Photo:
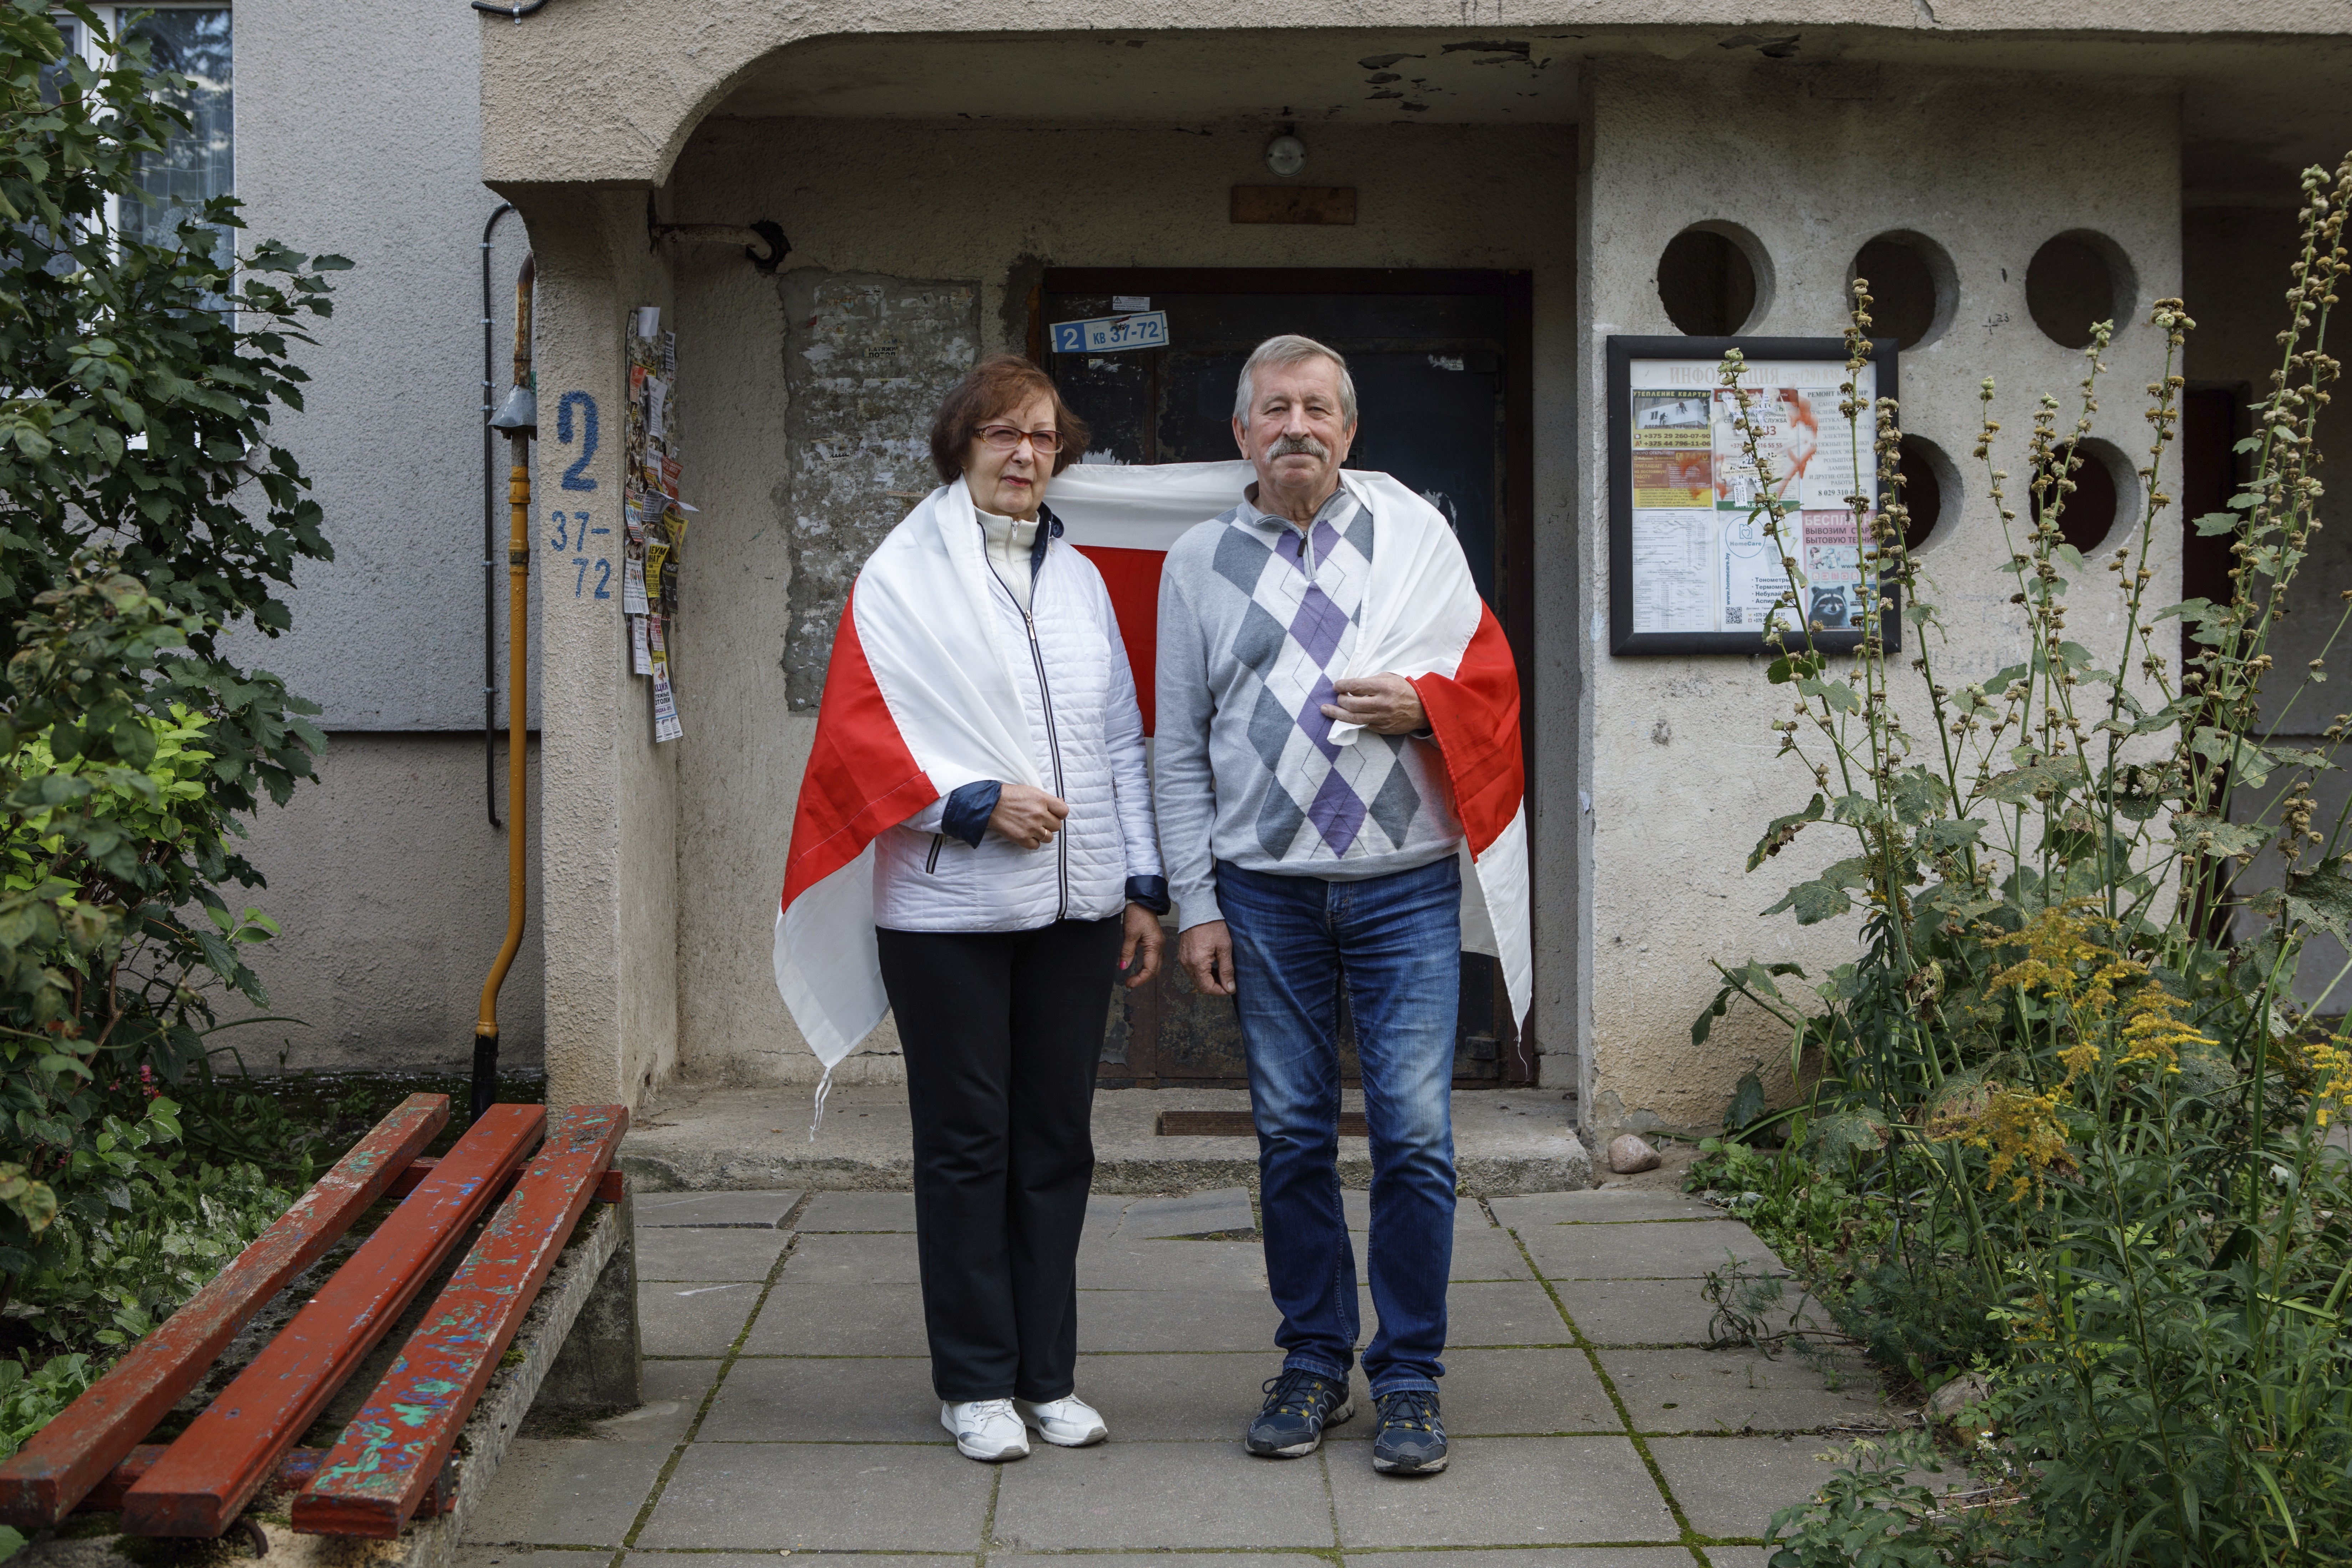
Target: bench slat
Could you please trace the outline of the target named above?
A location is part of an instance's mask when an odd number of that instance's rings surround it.
[[[168,1444],[143,1444],[135,1447],[72,1510],[79,1514],[119,1511],[127,1490],[148,1472],[168,1449]],[[289,1448],[278,1462],[268,1487],[273,1490],[298,1490],[314,1479],[331,1450],[317,1447]],[[456,1501],[455,1468],[447,1468],[436,1473],[416,1512],[429,1518],[450,1510]]]
[[[500,1105],[490,1108],[416,1190],[170,1447],[165,1456],[126,1493],[121,1521],[126,1534],[216,1537],[232,1522],[345,1380],[399,1317],[493,1198],[505,1174],[530,1154],[545,1124],[543,1106]]]
[[[45,1426],[0,1468],[0,1521],[24,1531],[58,1523],[205,1375],[252,1314],[343,1235],[447,1123],[448,1096],[419,1094],[398,1106],[280,1217],[163,1323],[142,1339],[106,1375]]]
[[[436,1157],[425,1156],[416,1159],[395,1178],[390,1190],[391,1195],[404,1196],[428,1177],[438,1163]],[[597,1201],[614,1205],[621,1201],[625,1190],[624,1173],[618,1169],[607,1169],[599,1179]]]
[[[555,1116],[546,1142],[361,1413],[343,1431],[313,1485],[293,1501],[292,1528],[305,1533],[392,1539],[424,1504],[465,1423],[606,1171],[629,1120],[625,1106],[573,1107]]]

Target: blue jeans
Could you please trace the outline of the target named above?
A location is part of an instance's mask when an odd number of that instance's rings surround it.
[[[1355,1261],[1346,1228],[1336,1163],[1341,1090],[1337,1012],[1342,986],[1354,1021],[1373,1168],[1367,1261],[1379,1331],[1362,1358],[1372,1394],[1436,1387],[1444,1340],[1456,1186],[1449,1102],[1459,996],[1459,866],[1452,856],[1420,868],[1353,882],[1263,873],[1218,863],[1216,890],[1232,938],[1238,1005],[1260,1147],[1261,1207],[1269,1288],[1284,1320],[1276,1337],[1286,1365],[1343,1380],[1351,1365],[1360,1321]]]

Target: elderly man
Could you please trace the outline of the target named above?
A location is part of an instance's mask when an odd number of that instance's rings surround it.
[[[1362,1358],[1379,1418],[1372,1461],[1381,1472],[1431,1474],[1448,1462],[1438,1398],[1455,1197],[1449,1099],[1459,984],[1462,812],[1509,821],[1496,859],[1517,855],[1516,931],[1525,928],[1516,679],[1500,631],[1477,598],[1456,540],[1434,509],[1386,476],[1340,471],[1358,429],[1355,390],[1341,356],[1310,339],[1284,335],[1259,345],[1240,375],[1232,428],[1256,477],[1237,506],[1187,532],[1166,557],[1159,618],[1155,797],[1172,895],[1181,907],[1180,962],[1200,992],[1237,997],[1259,1142],[1265,1252],[1285,1360],[1246,1437],[1252,1454],[1291,1458],[1316,1451],[1325,1426],[1353,1415],[1349,1379],[1359,1327],[1358,1285],[1337,1172],[1341,996],[1353,1020],[1374,1166],[1368,1266],[1380,1331]],[[1493,830],[1471,838],[1486,881]]]

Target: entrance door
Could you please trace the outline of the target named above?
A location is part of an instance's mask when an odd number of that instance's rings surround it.
[[[1094,428],[1093,448],[1126,464],[1224,460],[1237,456],[1229,424],[1240,367],[1260,341],[1290,331],[1329,344],[1347,357],[1359,395],[1360,428],[1348,467],[1385,471],[1419,491],[1454,523],[1475,581],[1516,651],[1524,699],[1530,691],[1531,543],[1530,290],[1527,273],[1163,269],[1055,269],[1046,272],[1032,310],[1032,351]],[[1246,1069],[1233,1001],[1199,995],[1172,960],[1156,983],[1115,1003],[1102,1068],[1105,1084],[1244,1084]],[[1533,1048],[1513,1026],[1497,962],[1486,952],[1464,952],[1455,1084],[1490,1088],[1532,1080]],[[1043,353],[1050,323],[1141,310],[1167,312],[1167,346],[1105,354]],[[1349,1079],[1356,1077],[1352,1028],[1343,1016],[1341,1049]],[[1522,712],[1523,737],[1532,755],[1532,701]]]

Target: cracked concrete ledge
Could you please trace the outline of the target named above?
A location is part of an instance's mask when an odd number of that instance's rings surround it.
[[[668,1085],[646,1107],[622,1145],[617,1162],[645,1191],[727,1191],[799,1187],[821,1190],[910,1190],[912,1171],[910,1124],[903,1086],[836,1086],[813,1140],[809,1091],[792,1086],[729,1087],[683,1083]],[[1257,1185],[1255,1137],[1167,1137],[1157,1134],[1159,1112],[1174,1110],[1248,1110],[1246,1090],[1199,1089],[1102,1090],[1096,1097],[1093,1127],[1097,1163],[1092,1189],[1098,1193],[1154,1193]],[[1592,1163],[1559,1090],[1531,1089],[1454,1092],[1452,1097],[1458,1184],[1464,1194],[1487,1197],[1584,1189],[1592,1185]],[[1371,1177],[1368,1140],[1342,1138],[1339,1163],[1343,1187],[1366,1189]],[[1346,1109],[1361,1110],[1360,1090],[1344,1095]]]

